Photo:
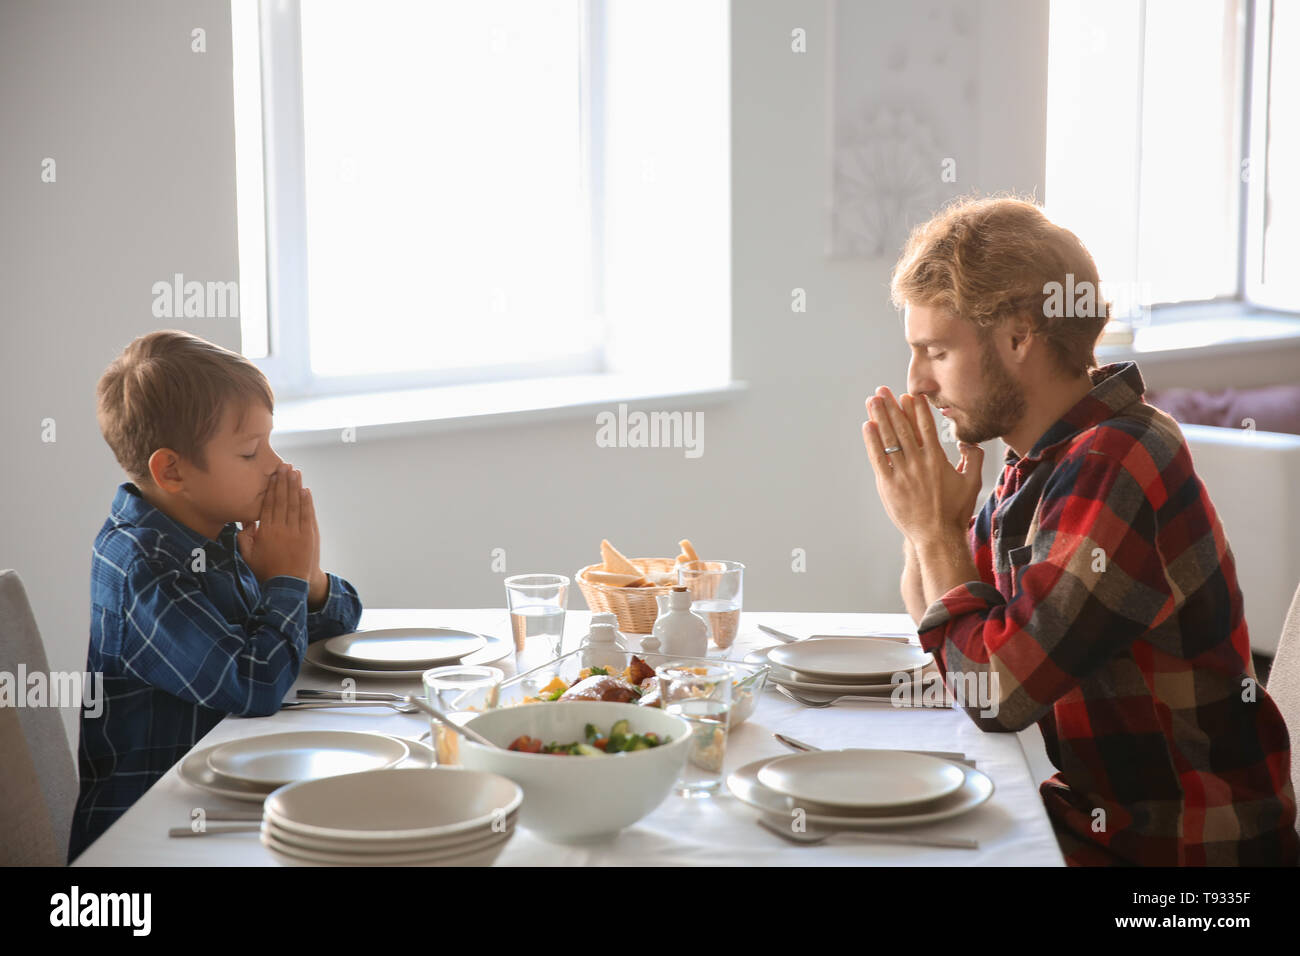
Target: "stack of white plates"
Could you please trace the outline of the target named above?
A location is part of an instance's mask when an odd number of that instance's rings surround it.
[[[808,825],[835,828],[867,829],[935,822],[966,813],[988,800],[993,792],[993,783],[985,774],[962,763],[928,755],[896,750],[853,749],[836,751],[816,751],[758,760],[737,770],[728,777],[728,787],[742,802],[791,822],[793,810],[802,810]]]
[[[918,679],[923,669],[933,661],[933,655],[916,645],[891,641],[850,638],[818,638],[770,647],[748,655],[745,662],[768,664],[771,668],[770,679],[775,683],[800,691],[888,697],[902,683],[910,684]]]
[[[271,734],[239,739],[197,750],[183,760],[179,769],[181,778],[192,785],[215,794],[239,800],[261,803],[273,790],[290,783],[341,774],[396,767],[429,767],[435,764],[434,750],[423,744],[383,734],[346,731],[309,731]]]
[[[391,769],[344,775],[290,785],[274,791],[265,802],[260,840],[281,864],[297,866],[328,865],[365,866],[488,866],[495,860],[513,834],[524,793],[517,784],[497,774],[453,768]]]
[[[503,659],[514,651],[510,640],[453,628],[423,627],[367,630],[337,636],[310,644],[305,655],[308,662],[327,671],[352,677],[418,680],[426,670],[440,666],[460,664],[474,665],[487,664]]]

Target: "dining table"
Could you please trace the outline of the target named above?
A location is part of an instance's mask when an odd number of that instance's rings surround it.
[[[953,819],[884,831],[896,835],[956,837],[977,840],[977,849],[883,843],[841,831],[819,845],[796,845],[757,824],[761,814],[725,790],[704,799],[671,795],[640,821],[603,842],[572,845],[549,842],[520,826],[497,859],[495,866],[1064,866],[1064,861],[1039,793],[1040,780],[1022,734],[981,731],[962,708],[923,707],[901,708],[869,702],[844,702],[824,708],[806,707],[778,693],[770,682],[751,716],[727,735],[723,774],[765,757],[793,753],[773,735],[780,733],[822,749],[871,748],[961,752],[992,780],[995,791],[985,803]],[[255,832],[208,833],[192,837],[171,837],[168,831],[220,810],[255,811],[258,807],[208,793],[185,782],[175,765],[74,862],[73,866],[278,866]],[[428,716],[379,706],[331,709],[288,709],[266,717],[227,716],[197,743],[195,749],[255,735],[306,730],[362,730],[417,739],[430,729]],[[752,651],[780,643],[759,624],[802,639],[812,635],[905,634],[916,644],[915,627],[907,613],[743,612],[735,644],[724,650],[710,646],[710,657],[739,660]],[[365,610],[358,629],[438,626],[510,638],[510,625],[506,609],[380,609]],[[299,689],[338,690],[344,678],[306,662],[285,700],[295,700]],[[422,681],[358,678],[354,690],[423,694]],[[563,651],[576,650],[589,629],[590,612],[570,610],[566,616]],[[513,653],[496,665],[513,677],[517,668]],[[627,636],[633,650],[639,639]]]

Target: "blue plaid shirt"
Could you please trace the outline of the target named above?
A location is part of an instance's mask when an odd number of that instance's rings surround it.
[[[79,755],[80,791],[70,839],[69,860],[74,859],[226,715],[263,716],[275,713],[297,677],[308,642],[356,630],[361,611],[360,599],[351,584],[330,573],[328,599],[318,612],[307,611],[308,582],[290,576],[276,576],[260,584],[236,549],[237,525],[228,523],[215,542],[176,522],[149,504],[129,481],[118,488],[109,517],[95,539],[91,573],[91,628],[87,670],[104,674],[103,711],[97,719],[82,713]]]

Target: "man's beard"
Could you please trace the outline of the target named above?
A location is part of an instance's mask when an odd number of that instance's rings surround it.
[[[990,338],[982,343],[981,362],[982,396],[973,409],[965,410],[965,421],[961,424],[954,423],[954,433],[959,440],[968,444],[978,444],[1008,434],[1018,425],[1027,407],[1023,389],[1002,363]]]

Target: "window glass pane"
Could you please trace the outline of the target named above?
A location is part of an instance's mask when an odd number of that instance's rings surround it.
[[[1239,51],[1238,3],[1228,0],[1146,0],[1138,268],[1140,279],[1149,285],[1153,302],[1171,302],[1233,296],[1236,292],[1240,190],[1238,115],[1242,65]]]
[[[1291,1],[1273,3],[1270,61],[1263,270],[1263,279],[1268,287],[1267,296],[1271,304],[1300,311],[1300,175],[1300,82],[1300,3]]]
[[[592,343],[580,101],[581,13],[578,0],[494,0],[490,3],[453,3],[424,0],[309,0],[301,8],[307,217],[308,305],[313,373],[325,375],[465,367],[561,357],[588,351]]]

